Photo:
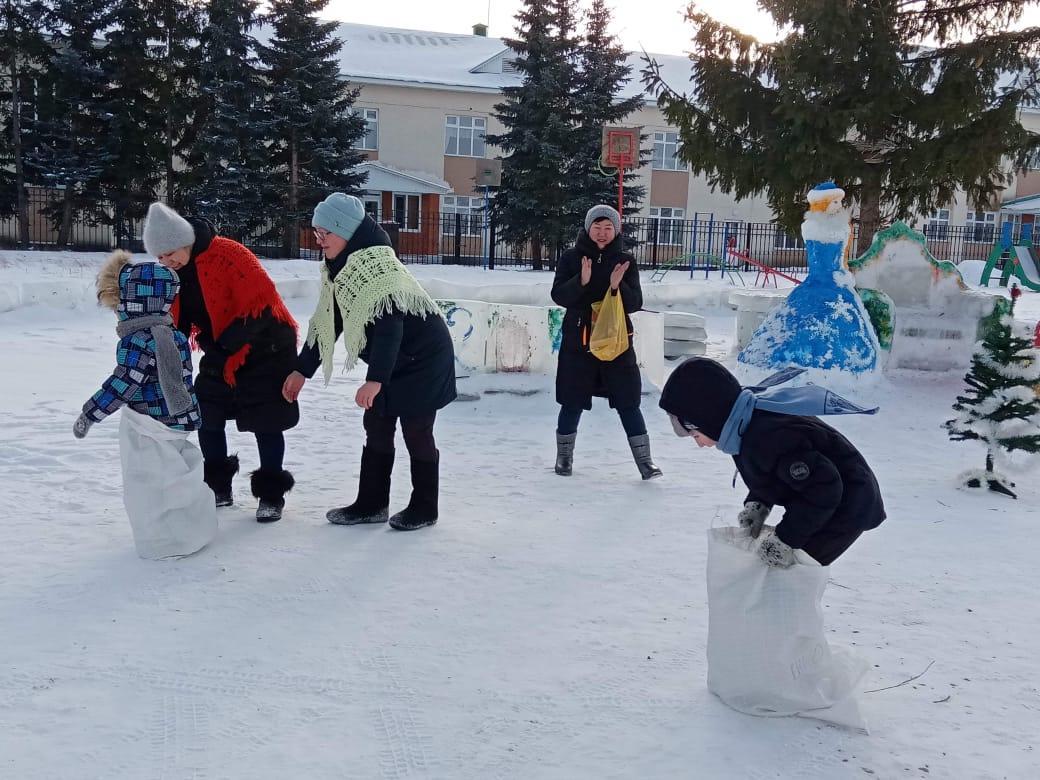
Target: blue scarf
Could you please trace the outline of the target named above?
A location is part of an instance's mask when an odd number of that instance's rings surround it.
[[[790,415],[813,416],[851,414],[875,414],[879,408],[866,409],[856,405],[826,388],[810,384],[802,387],[776,388],[805,372],[803,368],[789,367],[763,380],[761,384],[742,389],[723,427],[717,448],[730,455],[739,455],[743,437],[755,409]]]

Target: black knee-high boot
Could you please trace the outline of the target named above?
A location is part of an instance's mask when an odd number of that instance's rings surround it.
[[[392,472],[395,456],[394,451],[379,452],[365,446],[362,453],[357,499],[351,505],[330,510],[325,516],[330,523],[340,525],[349,525],[387,522]]]
[[[390,526],[397,530],[408,531],[434,525],[438,518],[439,482],[439,450],[436,459],[431,461],[411,459],[412,492],[410,502],[406,508],[392,516],[389,521]]]

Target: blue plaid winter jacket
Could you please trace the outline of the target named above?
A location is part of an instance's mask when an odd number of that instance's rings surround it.
[[[201,422],[193,385],[191,355],[187,336],[174,328],[173,335],[180,354],[184,381],[192,401],[188,411],[178,415],[171,415],[159,382],[155,353],[155,341],[148,327],[121,338],[116,351],[117,366],[111,375],[83,407],[83,414],[92,421],[99,422],[125,404],[138,413],[150,416],[173,429],[188,431],[196,430]],[[126,265],[119,274],[120,300],[117,316],[124,321],[147,315],[160,315],[168,313],[179,288],[179,280],[176,273],[155,263]]]

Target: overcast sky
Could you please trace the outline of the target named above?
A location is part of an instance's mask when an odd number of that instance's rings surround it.
[[[515,14],[521,3],[517,0],[425,0],[385,0],[361,3],[357,0],[332,0],[322,16],[348,22],[452,33],[469,33],[474,23],[490,21],[490,35],[494,37],[512,36]],[[651,53],[682,54],[688,50],[689,28],[681,16],[688,3],[683,0],[613,0],[615,32],[629,51],[644,48]],[[775,39],[776,31],[768,14],[759,11],[755,0],[700,0],[698,6],[720,20],[762,39]],[[1040,2],[1025,13],[1024,22],[1033,25],[1040,24]]]

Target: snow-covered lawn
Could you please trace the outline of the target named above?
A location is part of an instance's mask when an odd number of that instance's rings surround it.
[[[115,419],[94,427],[85,441],[74,441],[70,428],[80,406],[112,367],[115,342],[112,315],[88,306],[31,305],[0,314],[0,461],[5,484],[4,544],[0,548],[0,777],[5,778],[623,778],[1030,778],[1040,776],[1040,615],[1035,590],[1040,491],[1035,474],[1021,479],[1021,501],[959,492],[952,484],[956,473],[981,464],[981,448],[949,442],[941,426],[962,383],[958,375],[897,374],[886,379],[881,413],[875,418],[833,418],[873,463],[884,491],[890,518],[834,565],[824,608],[832,640],[855,646],[872,664],[863,690],[895,687],[861,696],[869,737],[803,719],[760,720],[733,712],[708,693],[704,685],[707,618],[704,577],[707,527],[734,518],[743,500],[730,459],[674,437],[652,394],[644,404],[662,480],[641,484],[618,421],[602,403],[582,421],[572,479],[552,474],[555,407],[550,377],[501,376],[463,379],[459,389],[481,397],[445,409],[437,428],[443,461],[441,521],[433,528],[406,535],[381,527],[335,528],[324,521],[324,510],[353,500],[363,437],[359,410],[351,403],[361,372],[304,387],[302,424],[288,434],[287,466],[298,478],[282,523],[258,526],[244,479],[235,485],[239,505],[220,512],[221,533],[213,546],[182,562],[148,562],[136,558],[122,507]],[[717,355],[732,343],[732,312],[705,310]],[[31,281],[18,253],[0,253],[0,282]],[[407,460],[402,443],[392,496],[396,508],[408,500]],[[418,273],[475,285],[481,270],[433,268]],[[233,434],[245,470],[257,466],[251,437]],[[89,280],[92,260],[50,271]],[[1040,295],[1028,294],[1019,303],[1024,320],[1040,312]],[[494,272],[494,284],[525,283],[530,273]],[[297,297],[289,305],[304,323],[313,302]],[[275,276],[298,273],[287,263]]]

